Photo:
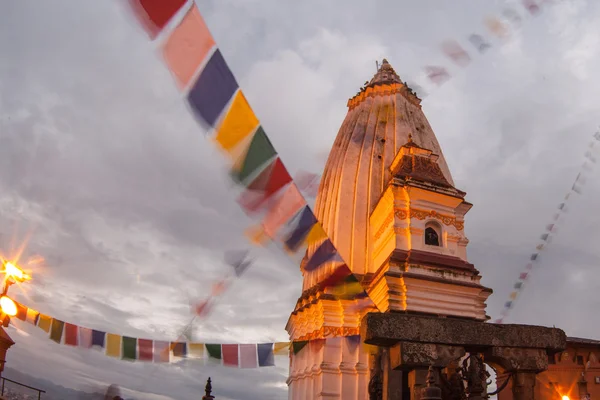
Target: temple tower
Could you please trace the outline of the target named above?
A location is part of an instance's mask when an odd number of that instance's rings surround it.
[[[467,261],[466,248],[468,241],[464,233],[464,217],[472,205],[465,200],[465,193],[455,188],[450,172],[434,133],[421,109],[420,100],[400,78],[388,62],[384,59],[377,73],[348,103],[349,111],[338,133],[324,171],[316,203],[316,214],[338,250],[353,272],[361,281],[380,312],[403,312],[486,321],[485,302],[492,290],[481,286],[479,272]],[[363,400],[368,398],[368,387],[373,367],[373,355],[359,340],[360,321],[368,310],[357,300],[342,300],[320,290],[318,284],[332,272],[334,266],[326,266],[310,273],[303,270],[303,291],[286,327],[292,341],[312,340],[303,350],[291,356],[289,383],[289,399],[330,399]],[[307,257],[315,250],[309,247]]]

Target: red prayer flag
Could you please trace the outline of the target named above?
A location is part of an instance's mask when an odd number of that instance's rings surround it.
[[[239,345],[237,344],[222,344],[222,354],[223,364],[229,366],[233,366],[238,367],[239,365],[238,349]]]
[[[247,191],[242,194],[238,200],[241,207],[248,213],[252,213],[258,211],[261,207],[265,205],[265,201],[269,199],[283,187],[287,184],[292,181],[291,176],[278,156],[272,164],[263,170],[250,184]]]
[[[138,360],[143,361],[150,361],[150,363],[153,359],[153,342],[152,340],[144,339],[138,339]]]
[[[76,346],[78,345],[78,326],[73,324],[67,323],[65,323],[65,345]]]
[[[154,39],[158,34],[168,23],[178,11],[188,0],[129,0],[129,4],[140,22],[149,35],[151,39]]]

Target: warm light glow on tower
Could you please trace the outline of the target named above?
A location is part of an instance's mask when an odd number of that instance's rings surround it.
[[[4,264],[4,268],[2,272],[6,274],[7,278],[12,278],[16,281],[23,282],[31,279],[31,277],[18,267],[10,262],[6,261]]]

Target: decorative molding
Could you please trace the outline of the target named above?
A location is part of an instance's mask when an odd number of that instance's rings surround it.
[[[440,221],[444,224],[448,226],[453,226],[460,231],[464,229],[464,221],[459,221],[454,217],[449,216],[441,214],[433,210],[429,211],[422,210],[416,209],[410,208],[412,209],[395,209],[394,214],[400,219],[415,218],[420,220],[424,220],[427,218],[433,218]]]
[[[375,232],[374,239],[375,241],[378,240],[385,231],[386,228],[392,223],[393,223],[394,218],[394,214],[390,213],[383,222],[382,224],[376,233]]]
[[[360,327],[336,327],[324,326],[319,329],[293,340],[296,341],[301,341],[310,340],[321,339],[329,337],[337,337],[354,336],[360,334]]]

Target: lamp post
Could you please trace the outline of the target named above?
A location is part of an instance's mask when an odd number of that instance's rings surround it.
[[[2,325],[0,328],[0,378],[6,362],[6,354],[8,350],[14,343],[14,342],[2,327],[8,327],[10,321],[10,317],[17,315],[18,309],[17,304],[8,295],[8,291],[10,286],[18,282],[20,283],[28,281],[32,278],[16,265],[6,260],[2,260],[2,269],[0,272],[4,274],[2,293],[0,296],[0,318]]]

